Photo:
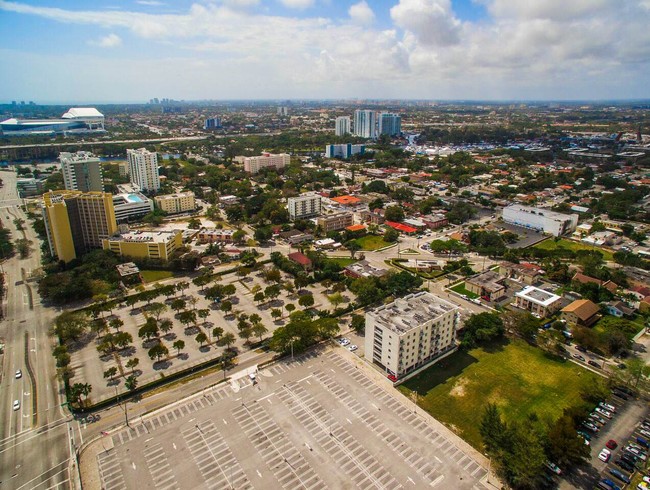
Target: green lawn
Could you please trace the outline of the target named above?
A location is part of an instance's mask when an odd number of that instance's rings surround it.
[[[539,349],[518,340],[513,342],[467,351],[458,351],[400,386],[399,390],[410,397],[415,390],[419,395],[418,404],[433,416],[452,429],[478,450],[482,447],[479,428],[484,409],[488,402],[496,403],[500,408],[505,419],[523,421],[532,412],[536,412],[541,419],[555,419],[561,414],[563,409],[581,403],[579,393],[583,387],[587,387],[598,376],[573,363],[549,358]]]
[[[586,244],[565,239],[560,239],[557,243],[552,237],[535,245],[534,248],[542,249],[552,251],[550,250],[562,249],[571,250],[575,252],[581,250],[595,250],[601,252],[605,261],[613,261],[613,253],[600,247],[596,247]]]
[[[470,291],[465,288],[465,282],[463,282],[451,288],[450,289],[460,294],[463,294],[467,296],[471,299],[480,297],[476,294]]]
[[[391,243],[385,241],[381,236],[372,235],[368,235],[354,240],[361,246],[361,250],[371,251],[383,248],[387,246],[391,245]]]
[[[174,276],[173,272],[169,271],[161,270],[141,270],[140,274],[144,282],[148,283],[170,278]]]
[[[325,261],[335,263],[344,268],[354,263],[358,262],[358,259],[354,259],[343,257],[331,257]]]

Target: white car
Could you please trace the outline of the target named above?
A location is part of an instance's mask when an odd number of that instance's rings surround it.
[[[20,409],[20,402],[19,400],[15,400],[13,403],[13,410],[16,411]]]
[[[636,456],[642,460],[645,461],[647,458],[643,451],[631,446],[629,446],[625,448],[626,451]]]
[[[350,344],[350,340],[346,338],[343,338],[339,340],[340,345],[344,346],[348,346],[346,345]]]
[[[357,350],[358,348],[358,346],[353,344],[347,347],[347,349],[351,352],[353,352]]]
[[[15,377],[16,379],[20,379],[22,376],[22,372],[19,368],[15,373]]]
[[[616,407],[613,406],[609,404],[602,402],[598,404],[600,405],[598,406],[610,412],[616,412]]]
[[[562,473],[561,469],[555,464],[548,461],[544,463],[547,468],[556,474],[559,475]]]
[[[612,414],[610,412],[599,407],[597,407],[594,411],[610,419],[612,418]]]
[[[603,448],[599,454],[598,457],[601,461],[606,462],[610,459],[611,453],[612,452],[605,448]]]
[[[645,437],[649,437],[650,439],[650,431],[646,430],[647,429],[642,429],[638,431]]]

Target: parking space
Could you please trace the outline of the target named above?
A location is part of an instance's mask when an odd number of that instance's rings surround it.
[[[312,354],[284,363],[277,363],[259,372],[255,380],[246,377],[218,387],[156,413],[112,434],[113,447],[100,453],[97,462],[102,487],[108,489],[133,488],[179,489],[186,488],[283,488],[287,489],[366,488],[392,489],[437,487],[442,488],[485,489],[486,469],[425,418],[415,413],[398,393],[390,391],[389,385],[381,386],[350,361],[339,355],[335,349],[318,355]]]
[[[583,429],[587,435],[591,435],[592,465],[598,472],[598,477],[623,489],[635,473],[637,464],[645,457],[646,448],[639,444],[637,437],[650,440],[650,438],[644,438],[640,431],[640,422],[647,414],[647,408],[645,404],[630,398],[626,400],[620,397],[612,395],[591,413],[588,424]],[[599,482],[593,481],[594,486]]]

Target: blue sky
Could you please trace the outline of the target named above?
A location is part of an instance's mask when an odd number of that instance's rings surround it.
[[[0,83],[0,101],[23,99],[44,102],[70,102],[145,101],[152,97],[171,97],[179,99],[308,98],[556,99],[647,98],[650,75],[650,0],[522,0],[138,0],[56,1],[0,0],[0,29],[5,43],[0,47],[0,61],[8,74]]]

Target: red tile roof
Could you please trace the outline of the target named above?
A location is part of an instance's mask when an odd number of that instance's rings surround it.
[[[311,264],[311,260],[306,256],[300,252],[295,252],[294,253],[290,253],[287,257],[291,260],[301,265],[306,266],[310,266]]]

